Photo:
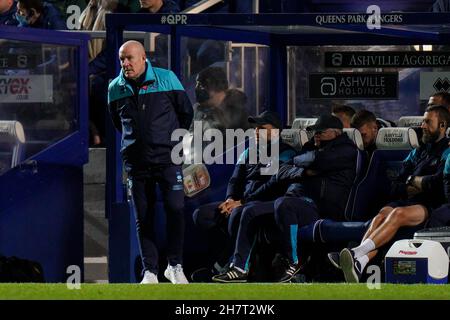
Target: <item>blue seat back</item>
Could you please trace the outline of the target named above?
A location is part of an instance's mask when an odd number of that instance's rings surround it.
[[[358,149],[357,153],[356,172],[354,181],[348,197],[346,207],[344,213],[345,219],[348,221],[352,221],[354,211],[353,206],[356,193],[356,187],[361,181],[364,177],[366,172],[365,171],[368,165],[368,158],[367,154],[364,150],[363,139],[362,141],[361,133],[357,129],[351,128],[353,129],[344,129],[344,131],[350,139],[354,142]]]
[[[363,179],[365,177],[368,159],[367,153],[364,151],[358,149],[357,160],[356,174],[354,182],[349,194],[346,207],[344,212],[344,216],[347,221],[355,221],[355,209],[354,205],[357,192],[357,187]]]

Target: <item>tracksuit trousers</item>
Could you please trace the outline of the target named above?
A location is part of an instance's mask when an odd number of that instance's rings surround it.
[[[143,265],[143,273],[147,270],[156,274],[158,273],[158,251],[155,244],[155,237],[156,233],[155,226],[156,184],[158,184],[162,194],[164,207],[166,214],[167,254],[167,258],[170,265],[182,264],[182,260],[184,237],[185,224],[184,219],[184,195],[183,176],[181,166],[171,165],[155,165],[139,171],[136,170],[129,173],[128,184],[128,198],[129,204],[135,216],[139,247]]]

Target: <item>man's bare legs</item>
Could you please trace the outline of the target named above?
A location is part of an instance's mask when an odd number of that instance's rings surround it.
[[[393,207],[386,206],[381,209],[377,215],[373,218],[371,223],[369,227],[363,237],[361,242],[362,242],[368,238],[384,221],[386,218],[394,209]]]
[[[362,239],[361,244],[373,233],[380,227],[387,217],[394,209],[393,207],[386,206],[381,209],[377,215],[373,218],[371,223],[369,227],[364,235]],[[371,251],[366,255],[368,255],[369,261],[375,257],[378,251],[377,249]]]
[[[366,233],[363,238],[363,240],[359,246],[352,249],[345,249],[341,251],[340,258],[341,267],[344,272],[347,282],[358,282],[359,278],[358,273],[360,274],[367,264],[377,253],[377,249],[392,240],[400,227],[409,226],[416,226],[425,221],[428,216],[428,211],[423,205],[413,205],[412,206],[392,208],[393,207],[384,207],[380,212],[373,220]],[[355,267],[358,269],[355,273]]]

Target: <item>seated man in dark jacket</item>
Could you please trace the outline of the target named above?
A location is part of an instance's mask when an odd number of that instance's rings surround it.
[[[446,202],[443,185],[443,173],[447,157],[450,152],[448,146],[449,140],[445,135],[450,122],[450,114],[445,106],[431,106],[426,109],[421,127],[423,131],[422,144],[418,149],[414,149],[404,161],[402,170],[398,178],[392,185],[392,195],[397,201],[392,202],[383,207],[372,221],[360,245],[352,249],[343,249],[339,255],[333,254],[328,255],[335,266],[341,268],[347,282],[358,282],[366,265],[377,253],[379,248],[392,240],[400,227],[416,227],[424,224],[432,211]]]
[[[313,222],[321,217],[326,217],[338,220],[344,220],[343,214],[347,200],[356,172],[357,149],[353,142],[343,132],[343,124],[337,117],[330,115],[322,115],[311,129],[315,131],[314,139],[304,146],[300,155],[294,158],[293,164],[282,165],[278,173],[252,193],[245,200],[250,201],[264,200],[269,196],[282,196],[286,191],[286,196],[275,200],[274,211],[268,212],[261,212],[246,209],[242,212],[232,267],[229,271],[212,279],[218,282],[245,282],[247,278],[248,262],[252,250],[253,234],[250,230],[254,219],[264,214],[275,214],[275,220],[282,233],[282,240],[283,252],[289,262],[285,270],[277,281],[284,282],[290,281],[294,275],[302,269],[297,257],[297,232],[298,228]]]
[[[430,216],[426,225],[427,227],[432,228],[447,226],[450,226],[450,156],[447,157],[444,168],[443,175],[443,186],[446,200],[448,201],[445,204],[434,210],[430,214]]]
[[[250,150],[246,149],[237,163],[228,184],[227,193],[224,201],[215,202],[201,206],[193,212],[193,218],[196,225],[208,231],[209,242],[215,264],[214,267],[214,273],[221,272],[223,268],[228,262],[232,253],[234,242],[239,224],[240,216],[245,206],[241,206],[247,196],[268,180],[271,176],[261,174],[261,169],[266,166],[260,163],[254,164],[249,163],[249,158]],[[260,138],[258,133],[260,129],[266,129],[268,138],[271,134],[270,129],[281,129],[282,124],[277,114],[273,112],[265,112],[257,117],[249,117],[249,122],[257,125],[255,133],[258,140]],[[293,158],[296,153],[294,149],[281,141],[279,148],[279,162],[285,162]],[[274,200],[274,198],[269,197],[264,200]]]

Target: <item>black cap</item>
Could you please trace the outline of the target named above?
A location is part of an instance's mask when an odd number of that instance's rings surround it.
[[[248,117],[248,122],[254,124],[261,125],[270,124],[274,126],[275,128],[280,129],[282,128],[281,121],[279,116],[276,112],[268,111],[264,111],[264,112],[257,116],[252,116]]]
[[[339,129],[343,129],[343,125],[340,119],[330,114],[320,115],[319,117],[315,124],[306,128],[309,132],[311,130],[318,131],[322,131],[331,128]]]

